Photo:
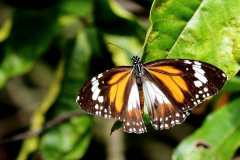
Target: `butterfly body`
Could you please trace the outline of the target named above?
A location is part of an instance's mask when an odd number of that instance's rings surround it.
[[[223,85],[226,79],[226,74],[219,69],[209,64],[202,62],[190,60],[179,60],[167,59],[143,64],[139,57],[132,57],[133,66],[123,66],[108,70],[94,77],[86,83],[80,91],[80,93],[76,100],[83,110],[93,115],[108,118],[113,118],[123,122],[123,131],[130,133],[138,133],[138,134],[146,132],[146,128],[143,119],[143,113],[148,114],[152,125],[156,130],[167,129],[183,122],[189,114],[187,112],[208,98],[216,94]]]

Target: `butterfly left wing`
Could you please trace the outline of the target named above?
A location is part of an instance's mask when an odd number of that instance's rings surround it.
[[[76,100],[84,111],[94,115],[106,118],[114,118],[123,121],[123,131],[130,133],[142,133],[146,131],[146,127],[144,125],[142,117],[142,112],[141,108],[138,88],[137,83],[132,71],[132,67],[119,67],[107,71],[98,75],[98,76],[94,77],[85,84],[81,90],[79,95]]]
[[[226,80],[226,75],[219,69],[209,64],[203,62],[188,60],[163,60],[145,64],[145,75],[142,79],[144,92],[144,97],[151,119],[154,128],[159,129],[164,129],[169,128],[175,125],[183,122],[187,115],[187,111],[191,109],[217,93],[219,89],[221,89],[223,85]]]

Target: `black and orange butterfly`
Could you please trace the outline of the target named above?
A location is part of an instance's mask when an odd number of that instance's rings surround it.
[[[143,64],[139,57],[135,56],[132,58],[133,66],[123,66],[111,69],[99,74],[88,81],[86,83],[80,91],[80,93],[76,100],[79,105],[88,113],[106,118],[114,118],[123,122],[123,131],[130,133],[138,133],[138,134],[146,132],[146,128],[143,119],[143,113],[147,113],[149,115],[153,128],[157,129],[167,129],[181,123],[186,119],[189,110],[203,102],[203,101],[216,94],[222,87],[227,78],[226,74],[222,71],[214,66],[206,63],[192,60],[176,59],[178,60],[166,59]]]

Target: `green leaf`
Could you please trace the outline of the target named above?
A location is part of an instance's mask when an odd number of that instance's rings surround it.
[[[81,117],[76,117],[71,119],[70,122],[62,124],[59,126],[52,129],[45,135],[43,137],[40,144],[40,151],[43,155],[44,159],[52,160],[59,159],[77,159],[83,156],[87,148],[90,141],[91,135],[92,134],[89,134],[92,121],[88,116],[79,116]]]
[[[50,42],[58,30],[58,26],[57,22],[58,12],[55,8],[51,8],[43,11],[32,11],[16,10],[14,13],[13,20],[12,29],[8,38],[6,41],[5,52],[5,56],[0,66],[0,88],[4,86],[5,82],[11,77],[23,74],[29,71],[32,67],[34,63],[44,52],[48,47]]]
[[[65,49],[66,56],[65,58],[67,59],[65,67],[64,77],[60,94],[55,104],[51,109],[51,116],[55,117],[60,114],[63,114],[70,111],[79,110],[79,106],[78,106],[75,101],[80,87],[87,78],[88,70],[90,63],[90,59],[92,52],[88,37],[94,31],[94,27],[83,28],[80,26],[79,31],[76,38],[75,43],[71,44]],[[65,123],[53,128],[52,130],[44,134],[41,140],[40,145],[40,151],[44,159],[77,159],[81,158],[84,154],[89,144],[90,140],[91,134],[90,130],[92,122],[91,117],[85,116],[80,116],[78,117],[72,118],[70,122]],[[70,49],[72,45],[73,49]]]
[[[70,111],[79,110],[79,108],[76,103],[76,97],[82,84],[85,82],[88,77],[89,70],[90,64],[90,60],[92,52],[92,48],[89,37],[91,36],[96,38],[96,33],[94,28],[93,27],[89,27],[86,29],[84,29],[80,26],[77,36],[76,40],[73,45],[73,49],[72,51],[68,49],[65,50],[67,60],[65,70],[65,75],[63,81],[61,92],[55,106],[54,106],[53,110],[55,110],[57,115],[63,112]],[[73,52],[70,55],[69,52]]]
[[[231,159],[235,151],[240,145],[240,116],[239,118],[240,109],[239,105],[240,103],[240,99],[237,99],[224,107],[218,111],[215,112],[208,116],[206,120],[200,129],[199,129],[189,137],[182,142],[177,148],[173,156],[173,160],[199,160],[203,159],[214,160],[218,159],[219,160],[227,160]]]
[[[118,121],[115,121],[111,129],[110,135],[112,135],[113,132],[121,128],[122,128],[123,124],[123,122],[116,120]]]
[[[240,92],[240,86],[239,88],[240,84],[240,77],[236,77],[238,76],[234,77],[228,81],[227,82],[224,86],[223,89],[223,91],[232,92],[230,93],[236,92],[234,93]]]
[[[69,14],[81,17],[88,19],[92,19],[93,9],[93,0],[62,0],[59,6],[60,6],[60,9],[63,15],[67,15]]]
[[[192,1],[184,0],[168,0],[164,1],[160,0],[155,0],[151,10],[151,14],[150,19],[151,23],[145,43],[145,48],[143,57],[144,61],[150,61],[165,58],[175,58],[194,59],[207,62],[217,66],[227,73],[230,78],[235,75],[239,69],[239,65],[237,62],[237,56],[240,52],[240,21],[239,16],[240,4],[240,0],[233,1],[229,0],[223,0],[219,1],[213,0],[190,0]]]
[[[0,42],[2,42],[6,39],[7,39],[10,33],[10,32],[12,25],[11,10],[11,9],[5,6],[0,6],[1,13],[0,18],[1,19],[0,26]]]
[[[30,127],[30,131],[33,132],[35,132],[41,130],[45,120],[45,115],[48,110],[54,103],[60,91],[61,82],[63,77],[64,62],[61,60],[56,71],[55,77],[50,86],[48,92],[42,102],[37,108],[33,114],[31,123]],[[39,137],[34,137],[24,140],[23,144],[20,151],[17,159],[20,160],[24,160],[33,152],[37,150],[38,145],[39,141]]]

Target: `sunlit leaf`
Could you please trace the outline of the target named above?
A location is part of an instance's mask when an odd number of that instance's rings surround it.
[[[162,0],[155,0],[151,12],[150,21],[151,19],[151,24],[145,44],[144,59],[146,61],[150,61],[163,58],[184,58],[200,60],[211,63],[225,71],[230,78],[235,75],[239,69],[236,57],[239,53],[240,43],[240,30],[239,32],[240,21],[239,16],[240,4],[239,0],[234,1],[224,0],[220,1],[208,0],[201,1],[197,0],[188,1],[184,0],[167,0],[163,2]]]

